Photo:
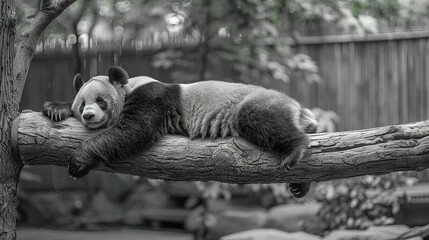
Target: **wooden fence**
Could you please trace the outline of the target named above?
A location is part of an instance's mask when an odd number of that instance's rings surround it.
[[[414,33],[409,35],[401,33],[402,34],[386,34],[379,36],[363,38],[351,38],[346,36],[341,38],[326,37],[322,38],[309,38],[303,39],[298,47],[299,51],[309,54],[318,64],[323,81],[311,95],[303,96],[303,102],[311,106],[318,106],[336,111],[341,118],[340,129],[344,130],[365,128],[391,124],[403,123],[427,119],[429,114],[429,33]]]

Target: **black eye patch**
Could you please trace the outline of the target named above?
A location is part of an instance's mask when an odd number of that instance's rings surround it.
[[[85,101],[82,101],[82,103],[79,109],[79,111],[82,115],[85,105]]]
[[[96,103],[99,105],[100,109],[102,109],[104,111],[106,110],[108,106],[106,101],[101,97],[97,97],[96,99]]]

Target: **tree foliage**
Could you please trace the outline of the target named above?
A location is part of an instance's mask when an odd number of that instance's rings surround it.
[[[319,185],[321,192],[319,199],[322,203],[322,207],[318,213],[318,218],[325,223],[323,231],[331,231],[337,229],[366,229],[371,226],[390,225],[394,223],[394,215],[400,210],[400,197],[396,194],[399,187],[409,186],[415,183],[416,179],[409,176],[402,172],[398,172],[380,176],[367,176],[333,181]]]
[[[181,71],[175,71],[173,78],[178,79],[185,79],[190,82],[205,79],[212,79],[218,77],[219,69],[226,63],[231,66],[238,77],[229,81],[268,83],[272,81],[281,81],[288,82],[291,76],[296,74],[310,81],[318,81],[317,67],[311,59],[305,54],[296,54],[290,46],[290,42],[281,40],[283,25],[288,25],[286,8],[288,8],[286,1],[261,1],[257,0],[241,1],[233,1],[221,0],[216,2],[205,0],[198,0],[194,1],[174,1],[170,10],[171,14],[165,20],[175,27],[171,32],[190,34],[198,37],[198,43],[186,49],[167,49],[156,56],[154,62],[155,66],[167,68],[180,65]],[[190,53],[195,54],[193,58],[185,59],[184,55]]]
[[[237,78],[228,80],[251,83],[266,84],[272,81],[280,81],[287,82],[291,79],[303,79],[313,83],[320,81],[316,64],[307,55],[295,52],[293,45],[293,40],[305,31],[307,24],[314,22],[335,26],[343,32],[361,34],[377,32],[379,22],[394,18],[408,20],[424,17],[427,12],[429,1],[410,0],[406,1],[395,0],[391,1],[381,0],[372,1],[366,0],[353,1],[349,0],[242,0],[234,1],[220,0],[216,1],[202,0],[165,0],[161,1],[151,0],[134,1],[126,0],[117,1],[109,0],[79,0],[55,21],[45,34],[48,41],[47,46],[69,46],[81,42],[83,51],[98,42],[109,42],[108,46],[138,48],[143,43],[150,41],[153,47],[159,48],[163,46],[167,39],[179,45],[187,43],[188,48],[167,48],[156,55],[153,61],[153,66],[163,68],[174,68],[172,78],[190,82],[204,79],[221,78],[228,81],[218,73],[223,64],[231,66]],[[40,1],[19,0],[18,16],[20,16],[18,32],[33,19],[39,8]],[[285,40],[286,36],[291,37],[292,41]]]

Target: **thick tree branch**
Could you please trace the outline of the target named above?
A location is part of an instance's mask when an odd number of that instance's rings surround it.
[[[14,87],[14,91],[15,97],[13,98],[20,101],[22,93],[32,58],[38,41],[43,32],[57,16],[58,16],[69,6],[77,0],[44,0],[42,4],[42,8],[25,31],[22,34],[17,44],[16,53],[13,64],[14,68],[13,71],[15,80]]]
[[[396,171],[414,170],[419,171],[429,168],[429,121],[414,123],[355,131],[318,134],[311,135],[310,154],[303,159],[294,169],[287,173],[280,169],[278,156],[264,151],[240,138],[233,138],[213,140],[191,140],[182,136],[166,136],[156,146],[149,150],[141,153],[138,157],[114,164],[110,166],[100,166],[99,170],[126,173],[151,178],[174,180],[218,181],[232,183],[261,183],[286,182],[302,180],[321,181],[358,176],[369,174],[384,174]],[[14,134],[15,138],[13,145],[17,150],[23,162],[28,165],[38,165],[43,164],[67,166],[67,159],[70,154],[82,141],[97,132],[84,129],[79,121],[73,118],[57,123],[51,123],[47,118],[35,112],[21,114],[15,123],[18,127]]]
[[[90,4],[90,6],[92,14],[92,19],[90,27],[88,31],[88,35],[89,39],[91,39],[93,35],[93,31],[95,28],[100,17],[98,12],[98,8],[97,1],[91,1]],[[90,47],[90,43],[88,46]]]
[[[76,42],[73,46],[73,50],[77,64],[76,65],[76,69],[75,73],[82,73],[83,68],[81,54],[81,46],[79,40],[80,36],[78,29],[78,25],[82,18],[90,3],[90,0],[84,0],[79,9],[77,13],[73,18],[72,16],[72,27],[74,34],[76,37]]]

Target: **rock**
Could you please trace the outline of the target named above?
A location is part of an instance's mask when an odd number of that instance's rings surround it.
[[[89,176],[89,188],[93,191],[91,192],[103,191],[109,199],[111,201],[118,203],[128,194],[134,189],[136,185],[136,181],[132,177],[131,175],[115,173],[111,173],[99,171],[93,171]]]
[[[141,215],[141,212],[139,211],[126,211],[124,214],[124,224],[127,225],[134,226],[143,225],[144,221],[144,220]]]
[[[289,233],[274,229],[255,229],[232,234],[220,238],[220,240],[321,240],[320,236],[313,235],[303,232],[299,232]]]
[[[122,210],[120,206],[111,201],[103,191],[98,191],[93,197],[89,205],[82,214],[79,218],[80,222],[87,225],[96,224],[113,224],[120,223],[123,218]]]
[[[160,189],[149,189],[145,186],[139,186],[126,198],[123,204],[125,210],[143,209],[162,208],[167,208],[171,207],[175,205],[171,200],[169,196]]]
[[[39,193],[26,194],[19,199],[20,203],[20,210],[23,211],[27,221],[33,226],[60,225],[64,225],[73,222],[73,212],[80,207],[84,199],[82,192],[73,192],[69,194],[60,194],[56,192],[43,192]]]
[[[224,218],[224,214],[227,212],[252,212],[263,213],[264,217],[266,214],[266,210],[260,207],[256,207],[244,206],[243,202],[231,200],[213,199],[206,200],[206,204],[209,214],[210,218]],[[204,207],[200,206],[193,209],[189,215],[185,222],[185,229],[190,232],[196,232],[201,226],[203,221],[204,211]],[[207,222],[207,218],[205,221]]]
[[[188,217],[186,219],[184,223],[184,227],[186,231],[193,233],[197,232],[200,227],[202,226],[203,220],[204,208],[201,206],[199,206],[192,210]]]
[[[229,234],[257,228],[262,228],[265,224],[267,220],[267,213],[259,210],[228,210],[221,213],[207,214],[207,217],[205,219],[205,223],[208,229],[210,239],[217,239],[222,236]]]
[[[229,234],[257,228],[262,228],[265,224],[267,220],[267,214],[265,210],[260,208],[239,207],[235,204],[232,204],[228,201],[216,199],[207,201],[208,212],[205,213],[203,208],[201,206],[194,209],[186,219],[185,226],[188,231],[195,233],[201,231],[202,226],[206,226],[207,235],[203,238],[207,240],[212,239],[218,239],[223,236]]]
[[[321,205],[317,203],[307,203],[305,204],[291,204],[276,206],[270,209],[268,213],[268,218],[265,228],[272,228],[281,230],[287,232],[294,232],[303,230],[303,221],[315,218],[316,215]]]
[[[389,226],[375,226],[371,227],[366,230],[340,230],[334,231],[324,238],[324,240],[368,240],[391,239],[395,239],[402,234],[410,230],[410,228],[406,226],[402,225],[393,225]],[[417,236],[412,238],[407,238],[407,240],[422,240],[422,237]]]
[[[125,224],[130,225],[140,225],[144,223],[144,219],[143,214],[146,210],[151,209],[167,209],[175,206],[175,203],[171,199],[162,189],[158,188],[154,188],[146,184],[142,183],[130,194],[127,197],[123,203],[124,215],[124,220]]]

